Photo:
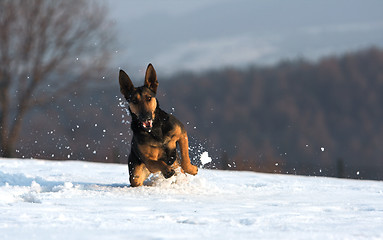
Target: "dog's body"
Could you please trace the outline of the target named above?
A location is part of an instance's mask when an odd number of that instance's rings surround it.
[[[180,166],[184,172],[194,175],[198,173],[198,168],[190,163],[188,141],[187,133],[182,123],[173,116],[160,109],[158,101],[155,97],[158,85],[156,73],[152,65],[149,64],[146,71],[144,86],[136,88],[133,85],[128,75],[121,69],[119,75],[120,90],[128,102],[130,111],[132,118],[131,128],[133,132],[133,137],[128,162],[131,187],[141,186],[150,173],[161,172],[165,178],[169,178],[175,174],[175,169]],[[177,155],[177,142],[180,148],[181,160]]]

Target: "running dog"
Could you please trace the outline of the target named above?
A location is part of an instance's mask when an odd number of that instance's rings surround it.
[[[151,173],[161,172],[165,178],[169,178],[175,174],[175,168],[181,167],[181,171],[192,175],[196,175],[198,171],[197,167],[191,164],[189,156],[188,135],[182,123],[172,115],[169,114],[160,109],[158,100],[156,99],[156,95],[158,84],[156,72],[152,64],[149,64],[146,71],[144,85],[140,87],[135,87],[127,74],[121,69],[119,73],[119,78],[120,90],[123,95],[129,104],[129,111],[132,117],[131,128],[133,132],[133,136],[131,144],[131,151],[128,159],[128,163],[130,178],[130,183],[132,187],[142,186],[144,182]],[[177,143],[181,153],[181,160],[177,153]]]

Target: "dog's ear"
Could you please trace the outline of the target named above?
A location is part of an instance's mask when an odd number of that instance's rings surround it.
[[[150,89],[155,93],[156,93],[158,85],[157,77],[156,74],[155,70],[151,63],[149,63],[149,64],[146,71],[145,80],[144,86],[148,87]]]
[[[127,74],[122,70],[120,70],[119,75],[119,79],[120,89],[121,93],[126,97],[124,98],[129,98],[131,94],[134,90],[135,88],[131,80]]]

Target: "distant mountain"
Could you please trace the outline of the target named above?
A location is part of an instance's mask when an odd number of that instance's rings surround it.
[[[170,75],[180,70],[198,72],[230,66],[241,67],[251,64],[266,65],[273,65],[282,59],[293,59],[300,56],[312,60],[317,60],[329,54],[342,54],[350,51],[354,51],[371,46],[383,47],[383,2],[378,0],[362,1],[355,0],[331,1],[305,1],[301,0],[279,1],[255,1],[251,0],[231,1],[220,0],[188,1],[174,1],[164,2],[155,0],[135,1],[114,0],[106,2],[116,25],[116,37],[119,43],[113,55],[116,67],[128,68],[132,76],[142,75],[148,62],[155,63],[161,76]]]

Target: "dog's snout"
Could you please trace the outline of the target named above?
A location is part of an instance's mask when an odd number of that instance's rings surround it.
[[[152,114],[149,112],[140,112],[139,117],[139,119],[142,123],[143,122],[147,121],[152,120]]]

